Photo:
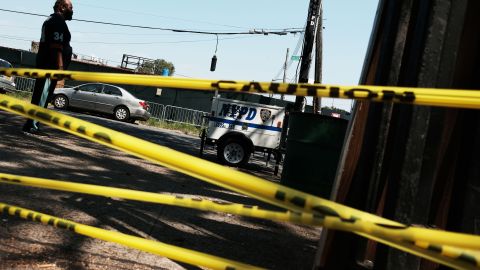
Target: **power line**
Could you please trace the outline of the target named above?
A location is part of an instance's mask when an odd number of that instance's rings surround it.
[[[297,54],[301,47],[303,43],[303,39],[304,37],[303,32],[299,37],[297,44],[292,54],[292,56],[298,55]],[[273,78],[279,78],[279,77],[282,73],[284,68],[282,63],[282,66],[277,73]],[[290,68],[294,61],[290,58],[287,64],[287,70]]]
[[[189,43],[204,42],[217,40],[215,39],[204,39],[200,40],[193,40],[173,41],[169,41],[149,42],[124,42],[93,42],[95,41],[89,42],[85,42],[77,41],[74,43],[93,44],[99,44],[120,45],[139,45],[160,44],[170,44]],[[223,38],[218,40],[246,39],[247,38],[253,38],[251,37],[233,37],[229,38]]]
[[[180,18],[175,17],[163,16],[156,14],[146,12],[142,12],[127,10],[120,9],[108,7],[94,5],[81,3],[76,3],[76,5],[86,6],[108,10],[118,11],[121,12],[134,14],[145,15],[155,17],[188,22],[202,23],[206,24],[222,26],[227,27],[241,29],[249,29],[248,27],[244,27],[236,26],[225,24],[220,24],[206,21],[192,20]],[[298,30],[302,30],[305,28],[259,28],[264,30],[273,31],[279,31]]]
[[[90,23],[98,24],[115,26],[124,27],[153,30],[170,31],[180,33],[206,34],[213,35],[257,35],[255,34],[267,35],[271,34],[276,35],[280,35],[295,34],[304,32],[305,31],[300,29],[294,28],[288,28],[284,30],[278,31],[270,31],[263,29],[255,29],[244,32],[219,32],[205,31],[201,31],[182,29],[169,28],[157,27],[145,26],[125,24],[106,22],[89,20],[79,19],[72,19],[75,21]],[[49,17],[45,15],[27,12],[19,11],[4,9],[0,9],[0,11],[32,16],[45,17]]]
[[[84,42],[80,41],[76,41],[73,43],[90,44],[97,44],[118,45],[139,45],[160,44],[173,44],[186,43],[207,42],[214,41],[217,39],[202,39],[198,40],[191,40],[175,41],[143,42],[106,42],[86,41]],[[23,37],[4,35],[0,35],[0,37],[7,39],[19,40],[26,41],[32,41],[32,39],[26,39]],[[227,40],[242,39],[253,38],[251,37],[245,36],[247,37],[237,37],[221,38],[218,40]]]
[[[76,3],[76,5],[84,6],[109,10],[117,11],[127,13],[142,15],[145,15],[159,18],[163,18],[167,19],[174,20],[189,22],[201,23],[213,25],[221,26],[240,29],[247,29],[247,27],[242,27],[223,24],[219,24],[210,22],[203,21],[191,20],[173,17],[157,15],[157,14],[150,13],[144,12],[140,12],[128,10],[119,9],[115,8],[93,5],[80,3]]]

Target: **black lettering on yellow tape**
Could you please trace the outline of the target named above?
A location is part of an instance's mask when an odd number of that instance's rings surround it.
[[[48,113],[42,112],[37,112],[35,115],[39,118],[43,120],[49,122],[53,122],[51,121],[53,117],[53,116]]]
[[[394,225],[378,223],[376,223],[374,224],[380,227],[391,229],[400,230],[409,228],[409,226],[403,225],[404,226],[400,225]]]
[[[368,89],[362,88],[355,88],[345,91],[344,95],[352,99],[356,98],[357,99],[368,99],[377,98],[378,96],[378,94]],[[357,95],[360,93],[367,93],[367,95],[368,96],[364,97]]]
[[[290,84],[287,86],[287,90],[286,93],[289,94],[295,94],[297,90],[297,85],[295,84]]]
[[[77,128],[77,132],[81,133],[82,134],[86,135],[86,127],[85,126],[81,126]]]
[[[52,120],[52,124],[53,123],[57,125],[59,125],[59,123],[60,119],[58,117],[54,117]]]
[[[230,81],[220,80],[222,81],[213,82],[211,85],[212,88],[222,91],[220,90],[235,90],[235,88],[227,87],[222,87],[223,84],[236,84],[236,82],[234,81]]]
[[[340,97],[340,88],[338,87],[330,87],[329,92],[329,96],[333,98],[337,98]]]
[[[340,218],[341,221],[347,223],[352,223],[352,224],[356,222],[358,219],[354,217],[350,217],[352,218]]]
[[[460,260],[467,263],[472,265],[478,267],[478,263],[475,257],[473,257],[473,256],[462,253],[458,258]]]
[[[275,194],[275,199],[279,200],[283,202],[286,200],[286,193],[282,191],[277,191]]]
[[[214,203],[220,205],[231,205],[234,203],[219,201],[211,201]]]
[[[9,214],[9,210],[11,208],[8,206],[3,206],[0,208],[0,212],[4,213]]]
[[[93,135],[94,138],[104,142],[109,143],[110,143],[111,145],[112,141],[110,137],[107,133],[99,132],[98,132]]]
[[[428,245],[427,249],[441,254],[442,252],[442,246],[437,245],[433,245],[432,244]]]
[[[279,93],[279,89],[278,91],[280,84],[276,83],[271,83],[269,87],[269,90],[273,92],[274,93]]]
[[[0,213],[5,212],[5,213],[22,219],[21,214],[26,212],[26,215],[24,219],[31,221],[35,221],[43,223],[42,220],[43,215],[31,211],[19,209],[20,208],[13,207],[6,205],[5,205],[0,208]],[[71,222],[65,221],[62,220],[54,217],[50,217],[46,223],[46,224],[54,226],[59,228],[66,229],[71,231],[75,231],[75,224]],[[10,213],[10,209],[15,209],[12,215],[11,213]]]
[[[8,108],[8,104],[9,102],[5,100],[4,100],[0,102],[0,106],[7,108]]]
[[[12,178],[2,177],[1,176],[0,180],[10,182],[17,183],[21,183],[21,180]]]
[[[247,92],[251,91],[252,90],[256,90],[256,92],[263,93],[267,93],[267,91],[263,90],[263,89],[260,84],[261,83],[255,82],[251,82],[247,85],[245,85],[242,87],[242,91]]]
[[[70,222],[65,222],[67,221],[58,220],[56,226],[59,228],[66,229],[71,231],[75,231],[75,227],[76,225]]]
[[[307,95],[310,96],[317,96],[318,94],[318,90],[325,90],[326,88],[325,86],[319,85],[302,85],[302,87],[307,89]]]
[[[320,205],[312,207],[312,211],[313,210],[318,214],[320,214],[326,216],[340,217],[340,216],[336,211],[329,207],[323,205]]]
[[[52,227],[55,223],[55,219],[54,218],[50,218],[47,223],[48,225],[52,225]]]
[[[25,110],[23,106],[18,104],[14,104],[16,105],[12,105],[10,108],[15,111],[22,113],[25,113]]]
[[[306,204],[306,200],[305,199],[301,197],[296,196],[294,197],[289,201],[293,204],[300,207],[304,208]]]

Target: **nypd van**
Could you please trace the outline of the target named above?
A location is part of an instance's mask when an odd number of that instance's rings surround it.
[[[217,157],[221,162],[230,166],[240,166],[246,164],[254,151],[260,151],[278,154],[285,114],[285,109],[281,107],[215,97],[212,99],[212,108],[208,120],[207,128],[202,133],[202,141],[201,152],[202,154],[204,144],[217,146]]]

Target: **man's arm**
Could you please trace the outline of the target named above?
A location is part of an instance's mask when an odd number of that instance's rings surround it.
[[[54,59],[52,59],[55,64],[57,69],[63,70],[63,57],[62,53],[63,49],[63,45],[58,43],[51,43],[49,47],[49,49],[51,52],[52,57],[54,57]]]

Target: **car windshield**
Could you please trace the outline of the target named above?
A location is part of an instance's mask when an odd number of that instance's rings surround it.
[[[10,63],[4,60],[0,59],[0,68],[11,68],[12,66]]]

